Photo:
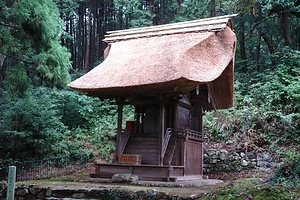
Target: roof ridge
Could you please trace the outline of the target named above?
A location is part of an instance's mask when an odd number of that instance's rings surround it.
[[[237,16],[237,13],[232,15],[228,15],[215,17],[196,20],[189,21],[162,25],[130,29],[124,30],[110,31],[106,33],[108,33],[103,41],[108,42],[114,42],[120,40],[124,40],[136,38],[156,36],[173,34],[180,33],[194,32],[209,31],[220,31],[224,29],[227,25],[231,17]],[[231,26],[231,21],[230,24]]]

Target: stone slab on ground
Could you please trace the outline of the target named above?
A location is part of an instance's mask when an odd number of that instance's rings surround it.
[[[219,184],[224,182],[222,180],[212,179],[206,179],[194,178],[190,177],[190,179],[178,181],[176,182],[170,182],[150,181],[134,181],[126,184],[133,185],[145,186],[162,187],[193,187],[209,185],[214,185]],[[112,181],[111,179],[103,178],[99,178],[81,177],[83,178],[77,180],[75,181],[82,182],[102,183],[112,183]]]
[[[133,184],[141,186],[145,186],[160,187],[195,187],[209,185],[214,185],[218,184],[223,183],[223,181],[215,179],[200,179],[196,180],[191,180],[172,182],[166,182],[148,181],[138,181],[131,183]]]

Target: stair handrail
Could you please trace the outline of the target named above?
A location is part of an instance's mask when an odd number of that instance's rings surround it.
[[[165,134],[162,147],[162,158],[164,158],[169,142],[171,136],[172,130],[171,128],[168,128],[165,133]]]
[[[120,138],[120,150],[119,154],[123,154],[124,151],[127,143],[132,133],[132,131],[124,131],[126,132],[122,132],[122,134]]]
[[[174,154],[176,149],[177,143],[177,137],[176,135],[173,147],[172,152],[170,156],[169,162],[168,163],[170,167],[173,160]]]

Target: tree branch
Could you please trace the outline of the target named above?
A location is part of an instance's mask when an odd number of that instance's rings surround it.
[[[22,28],[18,27],[17,27],[13,25],[4,23],[5,22],[0,22],[0,25],[3,26],[11,28],[20,30]]]
[[[36,63],[24,60],[15,56],[9,55],[5,53],[1,52],[0,51],[0,56],[1,54],[7,57],[9,57],[21,62],[23,62],[27,64],[33,65],[36,64]]]

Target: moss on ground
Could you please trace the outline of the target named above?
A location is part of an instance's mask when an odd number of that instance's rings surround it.
[[[210,199],[219,200],[232,200],[230,199],[239,200],[249,199],[258,200],[282,200],[299,199],[300,195],[299,188],[290,188],[288,189],[280,186],[272,185],[267,184],[262,182],[262,179],[250,178],[245,179],[239,179],[235,181],[226,184],[222,186],[213,192],[207,194],[202,198],[205,200],[212,200]]]

